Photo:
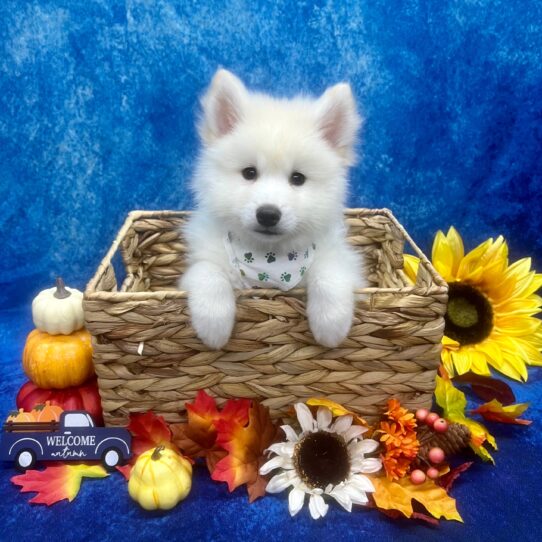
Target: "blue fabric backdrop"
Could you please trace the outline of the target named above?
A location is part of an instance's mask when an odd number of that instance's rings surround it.
[[[361,163],[353,170],[350,206],[389,207],[426,251],[436,230],[456,224],[470,245],[501,233],[510,240],[513,259],[531,254],[542,268],[542,154],[542,4],[537,0],[377,0],[297,2],[164,0],[3,0],[0,4],[0,244],[1,411],[9,409],[22,378],[19,362],[24,336],[31,327],[28,305],[34,294],[61,273],[69,283],[83,288],[130,209],[190,208],[191,201],[186,189],[197,147],[193,123],[198,97],[218,66],[230,67],[253,88],[289,96],[299,92],[319,93],[335,81],[350,80],[366,121],[360,146]],[[73,539],[107,539],[107,525],[111,520],[114,539],[155,539],[161,531],[165,537],[226,539],[232,536],[279,538],[299,536],[417,540],[439,536],[429,528],[393,523],[364,512],[353,518],[333,509],[333,519],[312,528],[306,516],[291,523],[281,500],[267,499],[247,509],[241,493],[230,499],[223,488],[198,475],[193,499],[170,516],[141,520],[145,516],[128,501],[121,481],[112,482],[113,490],[104,493],[105,482],[89,483],[77,503],[48,510],[30,509],[10,485],[8,471],[1,472],[2,522],[11,540],[15,536],[63,540],[58,521],[73,522]],[[508,536],[532,538],[536,531],[527,509],[540,503],[539,491],[523,477],[541,468],[539,429],[502,431],[498,470],[479,465],[457,489],[467,526],[445,525],[440,532],[455,539],[506,540]],[[532,383],[520,390],[519,399],[535,399],[541,392],[540,373],[532,372]],[[533,460],[516,459],[520,450]]]

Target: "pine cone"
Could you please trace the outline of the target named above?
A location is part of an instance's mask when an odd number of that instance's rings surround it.
[[[471,438],[471,432],[467,426],[457,423],[450,423],[446,432],[442,433],[436,432],[426,426],[420,427],[417,432],[417,437],[420,443],[420,448],[418,452],[418,458],[424,461],[428,461],[428,454],[430,449],[434,447],[438,447],[442,449],[446,456],[453,455],[461,451],[468,446]]]

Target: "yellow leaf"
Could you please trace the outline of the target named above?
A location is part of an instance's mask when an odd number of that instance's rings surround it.
[[[435,399],[437,403],[443,410],[444,417],[450,421],[462,424],[468,427],[471,433],[471,440],[470,445],[474,452],[484,460],[494,463],[492,456],[484,446],[485,441],[497,450],[497,445],[494,438],[483,425],[476,421],[469,418],[465,415],[465,410],[467,403],[464,393],[454,387],[450,379],[441,378],[437,374],[436,379]]]
[[[361,417],[355,413],[346,409],[346,408],[338,403],[332,401],[324,398],[309,398],[306,402],[307,405],[312,406],[322,406],[328,408],[334,416],[352,415],[354,420],[357,424],[362,425],[368,427],[368,423]]]
[[[378,508],[386,510],[397,510],[409,518],[413,515],[412,499],[423,505],[432,516],[438,519],[442,517],[449,520],[463,521],[456,507],[456,501],[448,495],[444,489],[437,485],[431,480],[426,480],[423,484],[415,485],[406,477],[396,481],[391,481],[384,477],[370,477],[376,491],[372,495]]]

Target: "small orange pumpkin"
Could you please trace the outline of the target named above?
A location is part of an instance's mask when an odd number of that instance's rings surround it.
[[[29,412],[25,412],[21,407],[19,410],[11,413],[10,414],[7,419],[7,422],[20,423],[24,423],[35,422],[36,420],[34,411]]]
[[[51,405],[50,401],[46,401],[45,405],[41,404],[36,406],[33,410],[35,417],[36,422],[50,422],[59,421],[60,415],[63,411],[63,409],[56,405]]]
[[[76,331],[69,335],[53,335],[34,329],[27,338],[23,354],[23,368],[29,379],[40,388],[51,388],[60,389],[83,384],[94,372],[92,361],[92,351],[90,333],[84,329]]]

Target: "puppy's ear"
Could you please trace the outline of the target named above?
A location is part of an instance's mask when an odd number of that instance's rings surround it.
[[[345,83],[341,83],[327,89],[323,95],[316,101],[316,111],[318,127],[325,140],[344,158],[348,166],[353,162],[353,148],[355,141],[357,132],[361,124],[361,119],[357,112],[354,98],[349,84]]]
[[[244,106],[247,99],[248,93],[242,82],[234,75],[230,72],[224,69],[219,69],[215,74],[208,90],[201,100],[203,114],[199,126],[200,135],[204,142],[208,143],[231,132],[242,117]]]

